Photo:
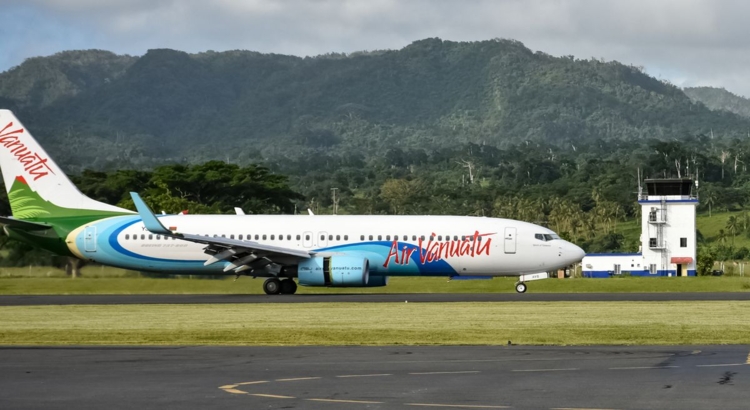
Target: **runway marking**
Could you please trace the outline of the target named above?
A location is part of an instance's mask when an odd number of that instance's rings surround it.
[[[454,408],[467,408],[490,409],[505,409],[510,408],[509,406],[487,405],[470,405],[448,404],[421,403],[404,403],[404,405],[409,406],[433,407]]]
[[[225,390],[223,391],[234,394],[248,394],[247,392],[240,390],[239,390],[232,388],[224,388],[221,390]]]
[[[540,372],[559,371],[574,371],[581,370],[578,368],[561,368],[559,369],[526,369],[512,370],[512,372]]]
[[[480,373],[480,371],[438,371],[436,372],[417,372],[407,373],[410,375],[432,375],[451,374],[467,374]]]
[[[679,368],[679,366],[639,366],[635,367],[615,367],[607,369],[609,370],[633,370],[652,369],[664,369],[675,368]]]
[[[700,365],[696,365],[696,367],[716,367],[735,366],[743,366],[747,364],[748,363],[732,363],[728,364],[712,364]]]
[[[230,384],[232,385],[226,385],[218,387],[221,389],[232,389],[237,387],[239,385],[237,384]]]
[[[305,400],[310,401],[322,402],[343,403],[366,404],[382,404],[385,402],[375,401],[350,400],[330,399],[313,398],[309,399],[305,399]]]
[[[746,364],[750,364],[750,352],[747,357]]]
[[[289,396],[276,395],[266,394],[255,393],[249,395],[260,397],[270,398],[287,399],[294,399],[297,397]]]
[[[591,408],[552,408],[549,410],[616,410],[614,409],[609,409]]]
[[[303,377],[299,378],[293,378],[277,379],[274,381],[280,382],[295,381],[308,380],[312,380],[319,379],[322,377]]]
[[[237,386],[244,385],[250,385],[259,384],[268,383],[268,381],[252,381],[250,382],[245,382],[237,383]]]
[[[394,374],[365,374],[361,375],[339,375],[334,377],[341,378],[348,378],[367,377],[374,377],[387,376],[391,376]]]

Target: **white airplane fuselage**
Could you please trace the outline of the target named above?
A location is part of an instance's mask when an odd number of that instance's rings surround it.
[[[367,258],[371,276],[450,276],[461,275],[494,276],[512,276],[556,270],[580,261],[584,253],[578,246],[558,238],[550,229],[525,222],[496,218],[450,216],[306,215],[168,215],[159,217],[159,221],[169,229],[212,237],[222,237],[311,252],[317,257],[343,255]],[[72,252],[83,259],[134,270],[192,274],[223,274],[229,261],[204,266],[207,257],[202,244],[156,235],[148,231],[138,215],[112,217],[90,223],[71,232],[66,241]],[[295,258],[288,258],[289,265],[295,263]],[[275,262],[285,263],[277,258]]]

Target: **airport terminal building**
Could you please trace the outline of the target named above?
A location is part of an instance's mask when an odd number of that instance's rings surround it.
[[[584,277],[604,278],[628,273],[633,276],[696,276],[696,209],[699,199],[693,193],[694,181],[690,179],[646,179],[646,193],[639,193],[638,202],[641,206],[641,244],[639,253],[623,254],[589,254],[584,257],[582,263],[582,273]]]

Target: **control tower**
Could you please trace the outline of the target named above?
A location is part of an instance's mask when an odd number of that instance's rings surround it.
[[[639,253],[629,254],[590,254],[585,256],[582,263],[583,277],[606,277],[628,273],[634,276],[696,276],[696,208],[698,204],[698,198],[693,192],[694,183],[693,179],[645,179],[646,192],[640,192],[638,198],[641,209],[641,245]]]

